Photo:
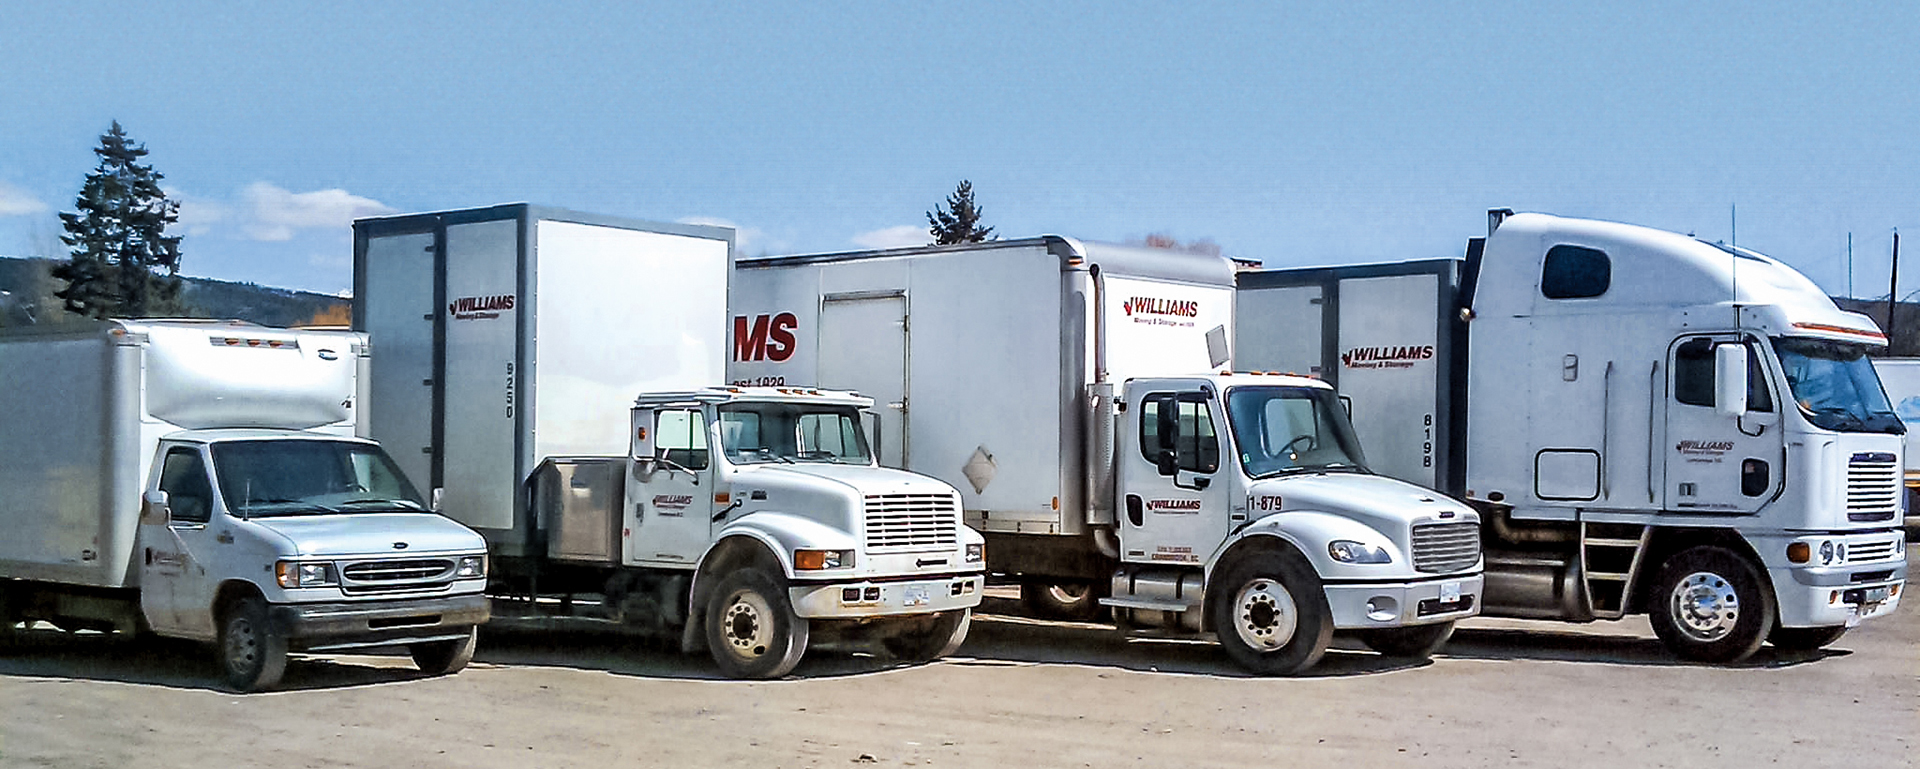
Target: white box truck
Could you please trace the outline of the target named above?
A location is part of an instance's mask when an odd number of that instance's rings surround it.
[[[1890,402],[1907,429],[1904,446],[1904,513],[1903,520],[1908,540],[1920,539],[1920,492],[1920,446],[1916,446],[1916,441],[1920,441],[1920,358],[1876,358],[1871,362],[1883,383]]]
[[[1645,613],[1662,641],[1682,658],[1721,662],[1745,659],[1768,641],[1784,650],[1810,650],[1832,643],[1857,622],[1894,611],[1907,573],[1900,525],[1902,429],[1866,356],[1887,340],[1867,317],[1839,310],[1816,285],[1780,261],[1749,251],[1631,225],[1495,210],[1485,239],[1470,240],[1465,259],[1249,272],[1239,276],[1237,351],[1244,366],[1316,373],[1350,398],[1353,423],[1378,470],[1464,499],[1480,510],[1486,554],[1485,614],[1582,622]]]
[[[483,532],[493,549],[493,592],[502,613],[546,606],[534,599],[549,597],[645,632],[677,635],[687,651],[706,649],[729,676],[767,679],[791,672],[814,639],[878,641],[896,656],[924,661],[958,647],[981,597],[981,539],[961,523],[956,490],[933,479],[875,466],[861,427],[868,398],[810,389],[722,388],[733,233],[725,228],[650,223],[516,204],[490,208],[365,219],[356,222],[355,328],[371,334],[371,433],[394,447],[407,474],[432,490],[441,511]]]
[[[425,503],[378,445],[355,435],[365,336],[341,331],[285,330],[238,323],[121,320],[83,326],[12,330],[0,335],[0,441],[10,455],[0,468],[0,634],[17,634],[19,623],[48,622],[64,630],[139,631],[216,643],[227,681],[242,691],[274,686],[284,670],[288,653],[404,644],[423,672],[457,672],[472,656],[476,626],[487,620],[484,543],[476,533],[428,511]]]
[[[1190,635],[1214,632],[1235,662],[1265,675],[1299,672],[1318,661],[1335,629],[1360,631],[1368,644],[1393,655],[1426,656],[1449,636],[1454,620],[1474,614],[1481,583],[1476,513],[1442,495],[1369,472],[1334,392],[1323,383],[1299,377],[1214,373],[1228,362],[1234,272],[1226,259],[1049,237],[964,245],[740,260],[734,277],[734,382],[848,388],[877,398],[880,461],[948,481],[961,489],[967,522],[986,537],[989,571],[1018,579],[1030,604],[1054,614],[1088,616],[1104,605],[1124,627]]]

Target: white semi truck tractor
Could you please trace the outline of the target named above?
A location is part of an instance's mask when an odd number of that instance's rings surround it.
[[[289,651],[314,652],[374,646],[406,646],[423,672],[457,672],[472,658],[476,626],[487,620],[485,546],[479,534],[427,510],[426,503],[378,445],[355,435],[366,337],[349,332],[266,328],[245,323],[117,320],[83,326],[10,330],[0,337],[0,444],[9,450],[0,470],[0,647],[37,621],[65,630],[142,632],[214,643],[227,681],[242,692],[271,687],[282,677]]]
[[[790,673],[813,643],[829,639],[878,644],[895,657],[918,661],[946,655],[963,642],[982,588],[982,539],[962,524],[957,490],[935,479],[876,466],[863,426],[870,398],[810,388],[722,388],[733,231],[723,228],[649,223],[518,204],[490,208],[365,219],[356,222],[355,328],[371,334],[372,434],[392,444],[407,474],[431,490],[440,510],[486,535],[494,558],[491,588],[502,616],[570,612],[677,639],[686,651],[706,650],[730,677],[769,678]]]
[[[1474,614],[1481,586],[1477,514],[1440,494],[1370,472],[1336,393],[1324,383],[1301,377],[1219,373],[1227,365],[1234,285],[1231,265],[1222,258],[1046,237],[964,245],[740,260],[734,279],[732,380],[751,385],[846,387],[877,399],[880,463],[937,477],[960,488],[968,524],[985,533],[988,571],[1019,581],[1030,605],[1055,616],[1093,617],[1103,606],[1126,629],[1217,637],[1235,662],[1262,675],[1307,670],[1322,656],[1335,630],[1349,630],[1387,654],[1424,658],[1448,638],[1455,620]]]
[[[1901,533],[1903,428],[1866,356],[1887,340],[1866,316],[1841,311],[1814,283],[1778,260],[1747,250],[1631,225],[1494,210],[1487,238],[1471,240],[1465,259],[1251,272],[1239,276],[1237,352],[1244,365],[1316,374],[1350,397],[1352,420],[1376,470],[1465,499],[1480,511],[1486,558],[1484,614],[1581,622],[1645,613],[1662,642],[1684,659],[1724,662],[1746,659],[1767,642],[1790,652],[1831,645],[1856,623],[1894,611],[1908,573]]]

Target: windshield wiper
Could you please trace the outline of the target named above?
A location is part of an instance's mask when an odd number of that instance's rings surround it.
[[[242,507],[249,516],[256,515],[331,514],[342,512],[338,509],[301,500],[278,498],[271,499],[247,499]],[[256,505],[268,505],[285,508],[271,511],[256,511],[252,508]]]

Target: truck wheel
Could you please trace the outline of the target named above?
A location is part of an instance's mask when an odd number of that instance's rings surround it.
[[[1310,567],[1291,555],[1266,550],[1241,558],[1222,571],[1209,609],[1217,637],[1231,659],[1244,668],[1259,675],[1291,675],[1308,669],[1321,658],[1331,641],[1334,628],[1321,581]]]
[[[1837,626],[1800,628],[1775,627],[1767,638],[1767,642],[1780,650],[1802,652],[1817,650],[1838,641],[1849,630],[1845,625]]]
[[[1021,586],[1021,599],[1028,612],[1037,618],[1068,621],[1094,621],[1100,618],[1103,607],[1098,603],[1099,593],[1091,583],[1055,583],[1022,581]]]
[[[899,634],[883,639],[882,644],[889,654],[900,660],[913,663],[926,662],[952,654],[964,643],[970,627],[971,608],[945,612],[918,620],[908,621],[910,626]]]
[[[1775,620],[1775,602],[1760,573],[1744,558],[1722,547],[1699,546],[1676,553],[1666,561],[1652,587],[1649,605],[1651,627],[1668,648],[1683,659],[1714,663],[1730,663],[1746,659],[1759,649]]]
[[[1365,645],[1383,655],[1421,660],[1429,658],[1447,642],[1454,630],[1454,621],[1440,623],[1363,631],[1357,635]]]
[[[11,650],[18,646],[23,634],[19,619],[14,612],[13,605],[15,599],[4,589],[0,589],[0,654]]]
[[[272,627],[264,602],[258,598],[249,596],[230,603],[223,615],[218,641],[222,666],[228,683],[241,692],[258,691],[276,686],[284,673],[287,662],[288,645],[285,637]]]
[[[712,592],[705,619],[707,640],[711,654],[723,673],[732,678],[768,679],[785,675],[798,664],[809,642],[809,622],[793,613],[783,582],[757,569],[748,568],[726,575]]]
[[[427,675],[436,676],[456,673],[465,668],[472,659],[477,642],[477,628],[469,628],[466,635],[461,639],[414,644],[408,647],[410,655],[419,670]]]

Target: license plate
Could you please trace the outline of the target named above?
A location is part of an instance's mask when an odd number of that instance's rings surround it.
[[[903,590],[903,606],[915,606],[924,605],[929,602],[929,589],[925,586],[906,586]]]
[[[1440,584],[1439,602],[1443,604],[1452,604],[1457,603],[1461,600],[1462,592],[1462,583],[1456,581],[1454,582],[1444,582]]]
[[[1890,585],[1877,588],[1869,589],[1864,594],[1862,604],[1876,604],[1885,601],[1890,597],[1891,591]]]

